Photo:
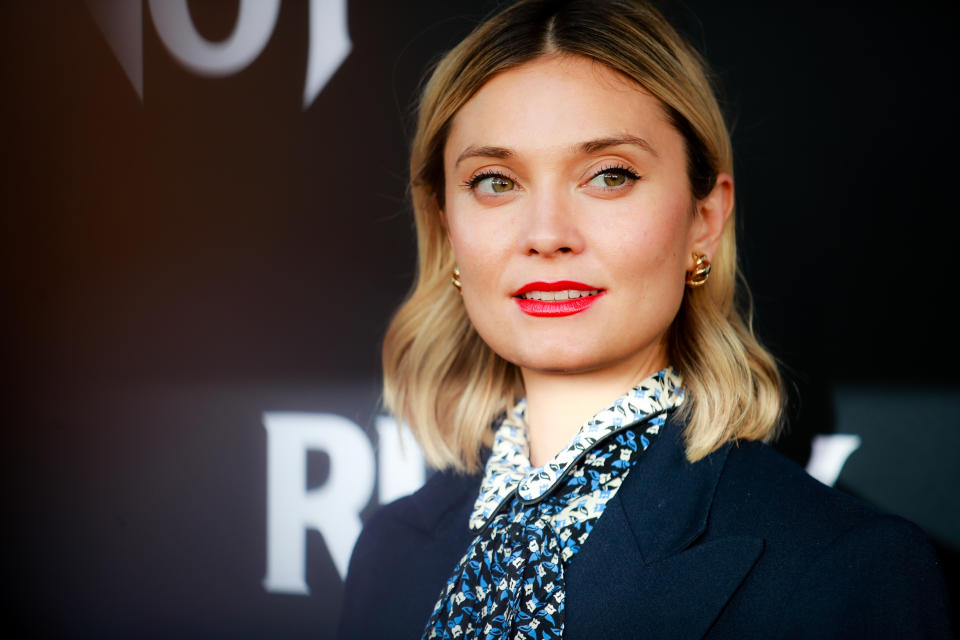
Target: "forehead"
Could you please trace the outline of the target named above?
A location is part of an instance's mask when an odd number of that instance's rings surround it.
[[[633,135],[648,140],[656,149],[682,143],[679,135],[670,124],[659,100],[633,80],[599,62],[584,57],[564,55],[539,58],[494,76],[461,108],[453,119],[444,152],[445,163],[454,160],[465,147],[472,145],[495,145],[530,151],[569,148],[588,140],[621,135]]]

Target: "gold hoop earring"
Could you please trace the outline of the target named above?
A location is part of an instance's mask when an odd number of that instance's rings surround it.
[[[688,274],[685,284],[693,288],[703,286],[708,279],[711,272],[711,264],[706,255],[693,252],[693,256],[695,263],[693,271]]]
[[[460,272],[459,267],[455,267],[452,272],[451,277],[451,282],[454,287],[462,294],[462,283],[460,280]]]

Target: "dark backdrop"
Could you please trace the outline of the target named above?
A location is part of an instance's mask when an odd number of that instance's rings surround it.
[[[0,274],[3,287],[5,578],[6,623],[25,636],[125,636],[331,637],[340,603],[340,576],[321,532],[308,532],[305,575],[310,596],[268,591],[263,582],[267,569],[267,411],[293,411],[344,416],[362,430],[377,458],[378,351],[388,318],[411,282],[414,259],[412,224],[404,194],[411,103],[424,67],[498,4],[459,1],[348,3],[349,53],[316,97],[304,107],[311,11],[329,17],[325,2],[283,1],[270,39],[255,60],[236,72],[215,77],[189,70],[164,47],[146,2],[114,0],[49,4],[19,1],[0,4],[4,176]],[[726,3],[685,1],[660,4],[705,54],[719,75],[734,136],[742,260],[754,293],[759,332],[782,361],[793,386],[792,429],[779,448],[805,465],[814,434],[858,434],[862,442],[842,471],[837,486],[920,523],[938,546],[954,590],[958,574],[960,381],[955,364],[956,231],[956,22],[946,3]],[[112,15],[121,4],[140,6],[142,98],[96,15]],[[242,4],[236,0],[187,3],[196,30],[211,43],[232,35]],[[319,490],[347,462],[316,446],[307,457],[306,486]],[[360,515],[368,516],[381,494],[372,492]]]

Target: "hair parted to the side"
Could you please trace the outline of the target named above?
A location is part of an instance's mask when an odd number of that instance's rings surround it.
[[[636,81],[661,102],[670,121],[685,140],[692,197],[698,201],[710,193],[720,172],[734,173],[730,138],[702,58],[647,2],[627,0],[525,0],[510,7],[485,22],[438,62],[422,92],[410,162],[410,187],[418,240],[418,269],[414,288],[391,321],[383,346],[384,404],[402,421],[408,422],[433,467],[477,471],[482,446],[491,444],[493,421],[524,394],[519,369],[493,352],[474,330],[450,278],[455,262],[440,216],[444,203],[443,153],[450,124],[459,109],[494,75],[545,55],[576,55],[594,59]],[[687,457],[694,462],[732,439],[770,440],[778,430],[784,398],[776,363],[752,333],[750,296],[738,270],[734,220],[731,214],[712,262],[712,273],[706,286],[686,290],[681,308],[671,328],[668,343],[670,363],[683,374],[687,395],[680,414],[686,422]]]

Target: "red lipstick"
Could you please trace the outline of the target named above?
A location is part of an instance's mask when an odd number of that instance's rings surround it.
[[[580,282],[563,280],[552,282],[532,282],[525,285],[512,294],[522,312],[535,317],[559,317],[572,315],[586,310],[592,306],[596,300],[604,294],[605,290]],[[522,296],[531,292],[545,292],[554,293],[564,291],[578,291],[578,296],[560,300],[540,299],[527,298]]]

